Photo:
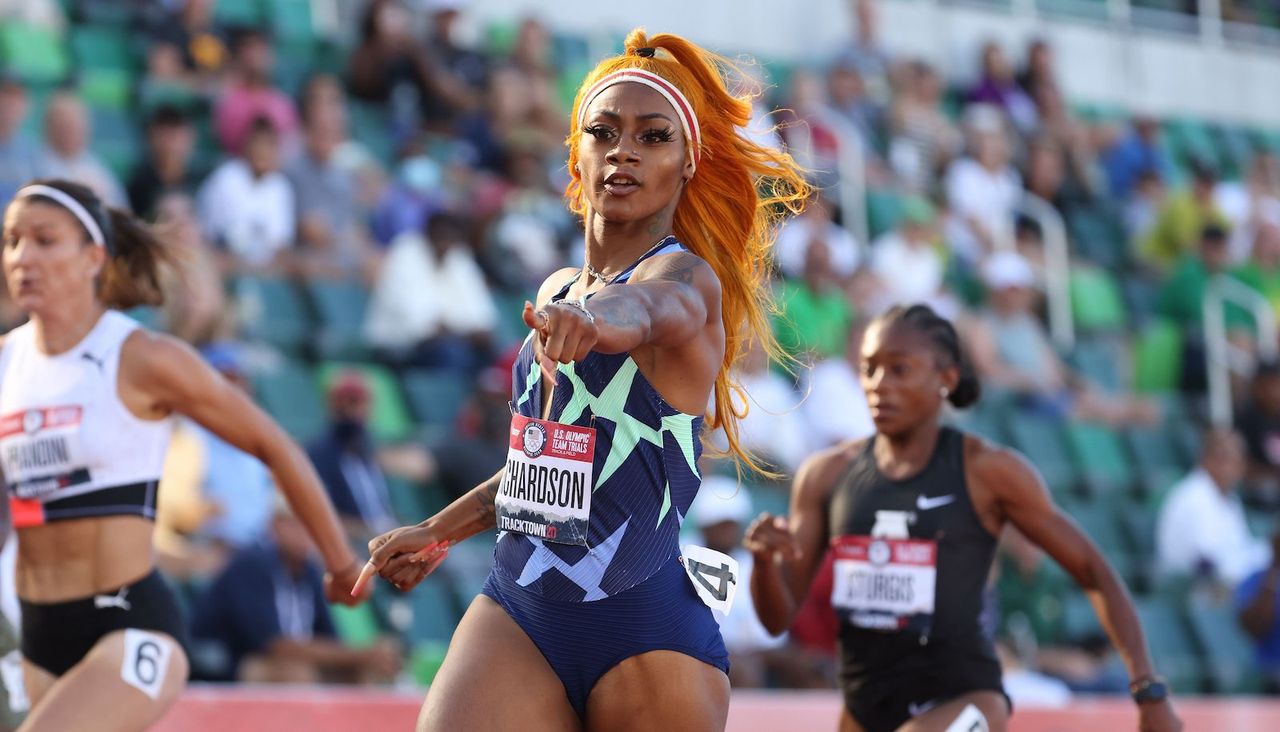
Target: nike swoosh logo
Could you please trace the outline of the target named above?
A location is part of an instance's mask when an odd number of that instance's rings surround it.
[[[921,495],[917,496],[917,508],[921,511],[926,511],[953,503],[956,499],[955,495],[949,494],[944,496],[928,497]]]

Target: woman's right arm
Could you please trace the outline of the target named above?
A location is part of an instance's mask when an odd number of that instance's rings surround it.
[[[754,563],[751,579],[751,593],[757,614],[765,628],[773,635],[779,635],[789,628],[795,615],[806,596],[814,576],[823,558],[828,537],[827,522],[829,497],[836,481],[847,462],[848,446],[841,444],[822,451],[805,460],[797,471],[792,490],[789,520],[766,513],[757,518],[747,530],[744,545],[752,552]]]

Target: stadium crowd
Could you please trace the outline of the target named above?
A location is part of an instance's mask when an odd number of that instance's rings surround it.
[[[702,466],[708,481],[685,530],[728,552],[757,511],[785,512],[789,473],[812,451],[872,431],[856,369],[861,325],[895,304],[926,301],[958,323],[987,395],[977,408],[954,415],[958,425],[1015,444],[1044,472],[1056,499],[1094,537],[1132,588],[1159,664],[1177,691],[1280,691],[1280,469],[1280,363],[1258,363],[1252,377],[1234,377],[1237,425],[1207,429],[1203,293],[1219,273],[1232,277],[1280,308],[1280,133],[1087,106],[1064,98],[1052,45],[1038,39],[1022,49],[983,44],[970,74],[952,74],[880,43],[875,0],[852,1],[854,35],[818,57],[747,65],[738,82],[764,84],[753,134],[800,159],[820,187],[805,212],[780,230],[775,255],[776,337],[796,365],[785,369],[753,350],[737,366],[751,409],[743,425],[744,443],[783,474],[778,480],[743,475],[712,457]],[[513,348],[524,335],[519,306],[550,271],[582,263],[582,232],[561,201],[569,104],[593,45],[528,18],[477,30],[464,0],[383,0],[334,4],[341,16],[324,20],[309,3],[283,0],[0,1],[0,202],[30,178],[68,177],[153,221],[184,259],[163,309],[132,314],[193,343],[219,371],[250,392],[306,446],[356,546],[399,523],[419,520],[490,475],[505,454]],[[264,466],[193,425],[182,425],[165,473],[158,542],[164,570],[189,605],[197,679],[428,683],[459,615],[484,578],[491,549],[482,540],[458,546],[438,574],[408,595],[381,584],[370,607],[327,609],[305,533],[278,501]],[[990,629],[999,639],[1012,697],[1061,703],[1074,691],[1126,691],[1126,678],[1083,598],[1059,570],[1010,532],[991,588]],[[823,687],[833,684],[835,622],[819,584],[794,629],[781,640],[765,635],[744,598],[723,623],[738,685]],[[1071,244],[1070,292],[1077,340],[1064,350],[1047,327],[1045,221],[1023,215],[1028,194],[1048,202],[1065,223]],[[866,236],[843,210],[839,156],[856,145],[865,163]],[[1260,334],[1251,312],[1227,309],[1229,339],[1245,354],[1257,353]],[[20,320],[6,301],[0,309],[4,329]]]

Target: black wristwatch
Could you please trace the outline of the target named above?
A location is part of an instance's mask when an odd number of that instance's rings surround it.
[[[1164,679],[1157,676],[1151,676],[1134,681],[1129,685],[1129,690],[1134,702],[1140,704],[1163,701],[1168,698],[1168,686]]]

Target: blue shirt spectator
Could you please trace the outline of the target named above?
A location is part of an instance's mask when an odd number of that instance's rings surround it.
[[[24,86],[13,76],[0,76],[0,206],[7,205],[19,187],[36,177],[40,158],[38,146],[20,131],[28,110],[28,99]]]
[[[200,646],[218,648],[217,656],[220,662],[204,670],[212,677],[225,680],[237,678],[237,671],[247,657],[269,655],[274,644],[281,639],[304,641],[317,637],[333,637],[335,630],[324,596],[321,571],[310,559],[295,565],[292,571],[277,541],[267,541],[241,549],[192,607],[192,635]]]
[[[1276,611],[1280,603],[1280,559],[1276,559],[1268,566],[1249,575],[1235,589],[1235,604],[1241,626],[1254,642],[1255,658],[1258,668],[1274,688],[1280,683],[1280,612]],[[1280,532],[1272,537],[1273,550],[1280,551]]]
[[[1100,160],[1106,176],[1110,192],[1116,199],[1123,200],[1129,197],[1141,176],[1148,171],[1154,171],[1164,182],[1169,180],[1172,168],[1169,158],[1160,148],[1158,138],[1159,133],[1158,124],[1154,119],[1141,118],[1134,121],[1134,127],[1108,149],[1102,152]]]

